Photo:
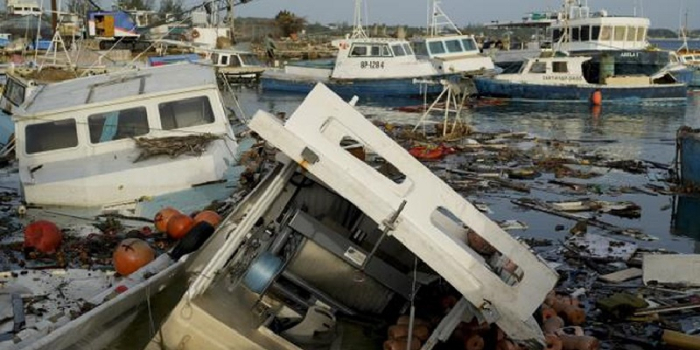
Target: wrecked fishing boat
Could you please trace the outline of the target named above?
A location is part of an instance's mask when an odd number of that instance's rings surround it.
[[[348,38],[333,43],[339,48],[336,59],[313,60],[290,62],[282,69],[268,69],[261,75],[261,85],[263,90],[270,90],[303,93],[309,93],[318,82],[325,84],[335,92],[344,96],[420,96],[426,93],[437,95],[442,91],[441,78],[457,82],[460,75],[454,72],[440,73],[429,61],[418,59],[414,53],[408,41],[396,39],[370,38]]]
[[[187,272],[194,278],[187,292],[147,348],[229,349],[372,348],[401,349],[429,349],[441,342],[456,341],[453,332],[464,322],[497,324],[510,338],[532,349],[542,348],[545,339],[532,314],[558,279],[557,274],[520,242],[510,236],[353,108],[320,83],[285,123],[268,113],[258,112],[248,126],[278,150],[276,166],[221,224],[214,236],[202,248]],[[363,161],[368,153],[385,160],[376,167]],[[343,146],[361,144],[361,151]],[[481,244],[473,243],[476,237],[483,239]],[[458,346],[464,348],[463,338]]]
[[[186,210],[228,196],[232,191],[228,182],[241,174],[235,159],[238,145],[224,109],[213,69],[187,63],[87,77],[43,86],[24,102],[13,116],[17,138],[16,146],[22,194],[27,204],[40,207],[85,208],[124,213],[128,215],[151,217],[165,204]]]
[[[494,98],[503,98],[523,102],[571,102],[599,104],[618,103],[645,103],[649,102],[680,103],[687,103],[687,85],[679,82],[669,73],[663,73],[653,76],[608,76],[600,83],[590,81],[584,76],[582,67],[585,62],[589,61],[591,57],[569,56],[561,57],[551,57],[531,58],[526,60],[517,73],[498,74],[492,77],[475,77],[474,81],[480,96]]]

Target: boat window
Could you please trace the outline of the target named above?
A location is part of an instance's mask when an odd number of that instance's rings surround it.
[[[462,43],[465,50],[468,51],[472,51],[477,50],[477,46],[474,40],[475,39],[462,39]]]
[[[353,57],[363,56],[367,56],[367,47],[363,45],[354,45],[351,51],[350,56]]]
[[[381,51],[381,47],[378,45],[375,45],[371,46],[371,55],[369,56],[373,56],[375,57],[380,56]]]
[[[637,35],[636,37],[638,41],[645,41],[646,39],[646,32],[647,28],[645,27],[638,27],[637,30]]]
[[[78,144],[77,132],[75,119],[67,119],[57,121],[42,123],[27,125],[25,129],[26,150],[27,154],[33,154],[48,151],[76,147]]]
[[[563,61],[554,61],[552,64],[552,71],[555,73],[567,73],[568,71],[567,62]]]
[[[626,26],[615,26],[614,36],[614,40],[617,41],[621,41],[625,40],[625,36]]]
[[[412,55],[414,54],[412,49],[408,43],[404,43],[403,46],[405,51],[407,55]]]
[[[382,56],[388,57],[392,56],[391,52],[388,45],[383,45],[382,48]]]
[[[418,56],[428,56],[428,53],[426,43],[423,41],[417,41],[419,42],[414,42],[412,43],[413,49]]]
[[[219,60],[219,55],[215,53],[214,52],[211,56],[211,60],[214,64],[218,64],[220,63]]]
[[[9,100],[13,105],[17,106],[21,105],[24,101],[25,97],[25,92],[26,88],[15,80],[13,79],[8,79],[5,89],[3,92],[3,96]]]
[[[94,144],[128,138],[143,135],[149,133],[149,128],[147,120],[147,114],[145,106],[90,115],[88,118],[88,124],[90,135],[90,142]]]
[[[601,30],[601,27],[596,25],[592,26],[591,27],[591,31],[590,40],[595,41],[597,41],[599,38]]]
[[[375,170],[386,177],[389,180],[397,184],[401,184],[406,180],[406,176],[392,164],[389,162],[377,162],[376,159],[367,155],[377,154],[372,148],[356,140],[356,138],[349,136],[344,136],[340,141],[339,146],[356,158],[369,165]]]
[[[236,55],[231,55],[233,56],[229,56],[230,60],[228,65],[232,67],[239,67],[241,66],[241,62],[238,56]]]
[[[434,55],[437,54],[441,54],[445,53],[445,48],[442,41],[434,41],[429,43],[429,49],[430,53]]]
[[[163,103],[159,104],[159,112],[162,129],[167,130],[182,128],[212,123],[214,122],[214,116],[209,99],[207,96],[200,96],[181,100]]]
[[[445,41],[445,46],[447,47],[447,51],[451,53],[460,52],[464,51],[461,45],[460,40],[454,39],[456,40],[449,40]]]
[[[395,56],[405,56],[406,54],[404,49],[402,45],[398,44],[394,45],[392,45],[392,49],[394,53]]]
[[[531,67],[530,69],[530,73],[546,73],[546,63],[544,62],[534,62]]]
[[[628,27],[627,32],[627,36],[626,40],[631,42],[635,42],[636,28],[631,26],[632,27]]]
[[[580,29],[580,40],[583,41],[588,41],[591,39],[590,36],[590,26],[582,26]]]
[[[558,42],[562,35],[562,31],[559,29],[554,29],[552,32],[552,41],[554,42]]]
[[[240,57],[244,66],[258,66],[262,65],[259,59],[255,55],[251,54],[241,54]]]
[[[580,39],[580,29],[579,27],[575,27],[571,29],[571,41],[579,41]]]
[[[602,26],[601,29],[600,36],[600,40],[603,41],[607,41],[611,40],[612,36],[612,27],[610,26]]]
[[[221,64],[225,66],[228,65],[228,56],[222,55],[221,58]]]

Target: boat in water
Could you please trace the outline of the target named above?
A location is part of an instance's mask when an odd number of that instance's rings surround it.
[[[13,114],[20,182],[24,200],[32,205],[82,209],[93,208],[98,211],[122,212],[137,216],[152,217],[165,202],[182,209],[230,195],[227,182],[242,172],[236,165],[237,143],[221,99],[213,68],[183,63],[86,77],[41,86]]]
[[[424,94],[436,95],[443,91],[440,80],[458,80],[460,75],[456,73],[445,74],[438,71],[430,61],[418,59],[408,41],[399,39],[371,38],[362,37],[337,40],[334,44],[339,49],[336,59],[294,61],[288,62],[284,68],[266,70],[261,77],[262,90],[309,93],[319,81],[326,85],[335,92],[344,96],[420,96]]]
[[[650,77],[644,75],[628,76],[608,76],[601,83],[588,81],[583,75],[584,64],[592,58],[579,56],[532,58],[525,60],[518,73],[505,73],[490,77],[475,77],[475,84],[480,96],[492,98],[502,98],[524,102],[553,102],[606,103],[685,103],[687,99],[687,85],[679,82],[669,73],[660,74]],[[592,101],[593,95],[599,95],[594,98],[602,101]]]
[[[649,18],[627,15],[621,16],[609,14],[606,10],[592,11],[587,0],[564,0],[562,11],[545,13],[532,13],[521,22],[498,22],[487,25],[496,28],[540,28],[546,31],[547,50],[564,51],[573,56],[591,57],[585,64],[583,72],[590,81],[597,81],[609,75],[642,75],[651,76],[673,63],[669,51],[656,49],[648,41],[647,34],[650,24]],[[542,49],[532,46],[527,50],[504,50],[492,49],[495,63],[508,72],[517,71],[524,58],[535,58],[540,56]],[[683,77],[690,78],[689,74]]]
[[[192,349],[354,349],[393,348],[430,349],[438,343],[447,343],[460,322],[495,323],[512,339],[532,349],[543,348],[544,337],[532,315],[557,280],[556,272],[472,205],[330,89],[319,83],[292,116],[284,122],[265,112],[258,112],[248,126],[277,150],[274,168],[222,223],[212,238],[201,249],[187,271],[192,279],[185,294],[147,348],[151,349],[174,348],[183,344]],[[469,237],[481,237],[494,249],[481,255]],[[387,331],[397,337],[402,330],[415,329],[415,335],[387,341]]]

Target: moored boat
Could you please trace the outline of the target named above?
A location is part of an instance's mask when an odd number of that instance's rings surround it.
[[[533,58],[525,60],[518,73],[499,74],[493,77],[476,77],[475,82],[479,95],[483,97],[502,98],[525,102],[572,102],[589,103],[595,93],[604,103],[635,103],[658,102],[685,103],[687,99],[687,85],[676,81],[669,72],[652,77],[642,75],[634,76],[607,76],[601,83],[589,82],[583,77],[582,66],[591,58],[576,56]],[[601,102],[592,101],[597,105]]]
[[[436,70],[430,62],[416,57],[408,41],[397,39],[367,38],[351,38],[340,40],[335,43],[339,50],[335,60],[316,60],[289,62],[283,69],[268,69],[261,77],[262,90],[275,90],[302,93],[309,93],[318,82],[324,83],[336,93],[346,96],[419,96],[423,94],[439,94],[442,90],[441,79],[455,80],[459,78],[458,74],[442,74]]]

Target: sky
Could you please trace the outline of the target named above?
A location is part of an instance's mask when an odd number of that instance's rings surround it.
[[[441,8],[458,26],[487,23],[493,20],[506,21],[518,21],[528,12],[559,9],[564,0],[441,0]],[[589,5],[594,12],[604,8],[610,15],[634,15],[636,5],[637,16],[643,14],[651,19],[652,28],[678,29],[681,22],[681,12],[688,11],[688,26],[691,30],[700,28],[700,0],[589,0]],[[288,10],[312,23],[317,22],[324,23],[353,22],[354,0],[253,0],[236,8],[236,16],[249,17],[273,17],[282,9]],[[405,24],[418,26],[427,24],[427,0],[364,0],[366,11],[365,23]]]

